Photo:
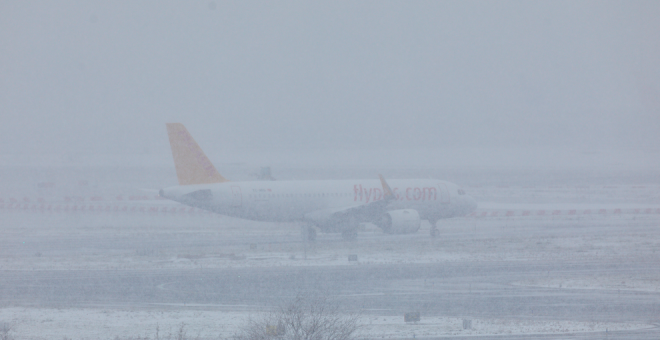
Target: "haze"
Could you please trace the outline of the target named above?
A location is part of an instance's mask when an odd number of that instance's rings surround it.
[[[539,338],[574,339],[660,339],[660,38],[660,1],[234,1],[0,1],[0,339],[209,339],[290,338],[295,332],[276,310],[298,311],[284,319],[297,320],[310,307],[331,317],[312,328],[350,336],[333,339]]]
[[[414,150],[441,150],[466,167],[498,162],[491,150],[518,150],[506,157],[521,165],[573,162],[586,153],[618,150],[614,157],[630,157],[635,166],[656,166],[659,138],[660,38],[658,2],[555,1],[549,2],[333,2],[329,3],[159,2],[3,2],[0,6],[0,109],[3,119],[0,128],[3,164],[83,164],[98,159],[114,159],[114,165],[145,158],[155,164],[171,164],[163,123],[183,122],[217,163],[251,161],[288,163],[313,154],[335,155],[331,160],[359,163],[356,159],[375,151],[404,157]],[[574,158],[552,157],[563,152],[574,153]]]

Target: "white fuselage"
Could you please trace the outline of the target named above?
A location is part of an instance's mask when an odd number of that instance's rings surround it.
[[[268,221],[305,221],[322,224],[336,212],[368,204],[383,199],[383,186],[379,180],[311,180],[309,181],[270,181],[228,182],[212,184],[182,185],[162,189],[160,193],[163,197],[189,205],[230,216],[253,220]],[[429,179],[388,180],[395,198],[387,203],[387,210],[406,209],[416,209],[419,213],[420,217],[434,222],[439,219],[465,215],[477,209],[473,198],[467,195],[455,184],[444,181]]]

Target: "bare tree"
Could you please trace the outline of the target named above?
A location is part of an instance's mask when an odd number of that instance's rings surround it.
[[[260,319],[248,321],[247,325],[243,327],[236,337],[237,340],[268,340],[272,339],[295,340],[350,340],[359,327],[359,314],[354,313],[344,314],[340,313],[337,305],[329,303],[326,298],[309,298],[299,295],[290,303],[283,306],[276,311],[268,314]]]
[[[14,339],[12,334],[13,329],[12,325],[6,323],[2,323],[1,325],[0,323],[0,340],[12,340]]]

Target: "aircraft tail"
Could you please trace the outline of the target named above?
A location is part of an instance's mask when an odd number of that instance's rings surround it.
[[[167,130],[178,179],[180,185],[205,184],[227,182],[229,181],[221,175],[219,173],[189,133],[182,123],[166,123]]]

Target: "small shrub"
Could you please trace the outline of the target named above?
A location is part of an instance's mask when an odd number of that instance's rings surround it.
[[[14,339],[12,334],[13,332],[13,326],[9,324],[5,323],[1,323],[3,324],[0,324],[0,340],[12,340]]]
[[[249,321],[234,338],[238,340],[269,340],[273,339],[294,340],[350,340],[359,327],[359,314],[339,314],[338,306],[331,304],[324,298],[308,298],[299,295],[294,301],[259,319]]]

